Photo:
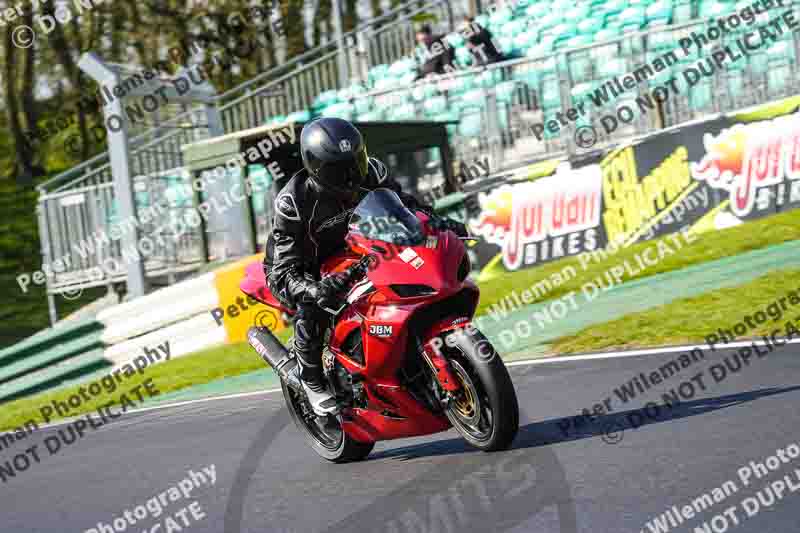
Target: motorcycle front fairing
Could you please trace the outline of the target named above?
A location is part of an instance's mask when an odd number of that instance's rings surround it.
[[[348,306],[340,313],[329,345],[337,359],[351,375],[369,375],[369,384],[366,388],[370,409],[354,408],[345,428],[351,428],[353,438],[360,440],[397,438],[438,432],[450,426],[446,417],[432,413],[415,399],[400,383],[398,377],[408,351],[417,348],[409,342],[410,323],[417,312],[437,302],[451,298],[466,289],[472,293],[473,305],[477,302],[477,287],[463,279],[459,280],[459,267],[467,254],[464,245],[453,232],[434,232],[426,225],[427,217],[423,214],[413,215],[403,207],[395,193],[386,189],[372,192],[354,212],[347,240],[350,250],[359,256],[370,254],[375,256],[372,267],[365,278],[351,289],[347,298]],[[425,353],[444,390],[457,390],[458,384],[447,362],[440,354]],[[356,331],[361,336],[364,360],[361,364],[342,350],[348,338]],[[358,258],[344,253],[327,264],[326,270],[334,271],[344,268]],[[380,220],[382,216],[387,224],[379,232]]]

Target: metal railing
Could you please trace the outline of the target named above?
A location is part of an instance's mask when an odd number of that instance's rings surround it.
[[[582,84],[605,81],[604,68],[608,61],[621,59],[624,73],[633,72],[643,59],[668,52],[657,43],[673,42],[702,27],[703,20],[623,35],[610,41],[562,50],[542,57],[518,59],[416,82],[410,86],[354,95],[350,102],[364,99],[406,102],[414,108],[410,118],[443,119],[456,108],[459,124],[450,126],[455,158],[466,162],[487,153],[493,172],[544,159],[590,152],[708,115],[797,94],[800,81],[796,64],[760,70],[753,61],[737,71],[724,71],[704,83],[664,100],[659,109],[642,112],[636,99],[652,98],[650,79],[599,106],[586,104],[590,109],[581,121],[567,121],[556,133],[534,128],[588,99],[579,95]],[[269,117],[309,107],[320,92],[343,87],[336,66],[336,51],[330,43],[215,98],[225,132],[235,131],[263,124]],[[85,173],[70,180],[65,173],[44,185],[39,202],[40,232],[46,264],[70,252],[71,243],[82,241],[107,226],[113,200],[110,166],[98,156],[73,170]],[[147,184],[141,186],[155,192],[159,180],[174,168],[179,174],[183,164],[180,147],[210,134],[202,125],[205,114],[196,109],[162,123],[159,127],[131,140],[132,172]],[[443,2],[432,2],[399,16],[386,26],[375,28],[367,54],[371,64],[396,54],[405,55],[413,45],[413,36],[403,34],[411,29],[411,17],[425,9],[444,9]],[[201,237],[190,232],[177,249],[159,251],[145,265],[148,276],[194,264]],[[86,285],[90,271],[108,257],[120,258],[121,251],[110,248],[94,259],[72,256],[72,266],[48,287],[51,292],[76,283]],[[610,132],[603,131],[602,117],[616,115],[623,104],[638,110],[633,118]],[[593,126],[596,136],[591,147],[575,143],[579,128]],[[430,113],[433,97],[444,99],[443,113]],[[348,64],[353,68],[363,63],[349,53]],[[793,34],[791,42],[797,58],[798,40]],[[70,198],[71,194],[86,194],[83,202]],[[699,104],[704,91],[712,96]]]
[[[322,91],[344,88],[349,80],[341,80],[336,65],[339,52],[334,41],[329,41],[222,94],[215,96],[210,103],[191,106],[185,105],[169,118],[158,122],[154,128],[131,137],[129,157],[133,181],[145,192],[136,196],[158,198],[166,177],[189,184],[189,178],[183,172],[182,146],[212,136],[209,126],[209,107],[217,109],[223,134],[264,124],[272,117],[309,108]],[[39,196],[37,208],[44,265],[60,266],[48,281],[48,292],[53,293],[71,288],[110,284],[125,279],[125,269],[111,268],[125,260],[118,241],[110,243],[94,238],[109,229],[114,211],[113,177],[108,155],[103,153],[39,185]],[[416,1],[407,3],[346,33],[344,56],[351,78],[364,79],[372,66],[393,61],[408,53],[413,42],[414,17],[423,13],[435,15],[451,29],[452,21],[448,0]],[[200,252],[201,238],[198,231],[189,231],[168,249],[162,246],[148,253],[144,265],[146,276],[171,275],[196,266],[205,260]],[[152,226],[142,226],[139,233],[145,237],[152,236],[152,231],[180,213],[181,207],[167,205],[166,210]],[[91,254],[84,252],[87,244],[96,245]],[[98,280],[98,268],[105,274]],[[407,44],[400,46],[401,39],[407,39]]]
[[[617,77],[621,78],[671,51],[659,43],[674,42],[703,27],[705,22],[696,20],[682,24],[623,35],[613,40],[563,50],[541,57],[523,58],[423,79],[405,87],[372,91],[351,97],[349,101],[362,109],[390,108],[388,120],[404,120],[391,117],[391,111],[403,106],[413,106],[413,118],[447,118],[448,112],[430,112],[431,104],[438,99],[447,103],[442,107],[461,120],[459,125],[451,128],[455,160],[470,161],[480,154],[488,154],[493,172],[544,159],[588,153],[717,113],[734,110],[797,94],[800,90],[800,75],[796,63],[769,64],[765,46],[754,55],[761,58],[745,63],[745,58],[732,69],[722,68],[718,73],[690,87],[683,78],[683,70],[730,43],[721,42],[687,58],[680,48],[675,51],[679,62],[674,70],[678,92],[663,88],[667,80],[661,80],[655,71],[634,86],[598,105],[581,89],[593,84],[593,89],[610,78],[602,73],[608,61],[621,60],[623,65]],[[558,123],[558,131],[547,131],[548,120],[556,120],[556,113],[566,114],[581,103],[585,113],[578,119]],[[794,32],[790,40],[797,58],[800,42]],[[593,138],[579,129],[593,127]]]
[[[340,80],[335,67],[338,52],[335,41],[328,41],[214,98],[213,103],[223,115],[223,124],[226,133],[261,124],[271,117],[309,108],[320,91],[343,88],[348,80]],[[406,48],[388,47],[383,43],[413,31],[414,17],[422,13],[430,13],[451,25],[448,0],[436,0],[424,3],[413,0],[344,34],[346,61],[353,78],[364,77],[366,69],[381,63],[391,62],[404,56]],[[108,155],[103,153],[37,186],[41,194],[111,181]],[[134,157],[141,145],[153,141],[168,143],[174,137],[173,145],[179,146],[197,139],[186,140],[179,138],[185,133],[179,130],[181,122],[191,121],[198,109],[192,109],[166,120],[151,130],[131,138],[131,153]],[[360,66],[358,46],[353,46],[359,35],[365,36],[363,41],[367,43],[366,64]],[[145,175],[158,170],[145,163],[145,159],[140,159],[141,165],[136,170],[137,174]],[[265,104],[263,95],[283,91],[287,96]]]

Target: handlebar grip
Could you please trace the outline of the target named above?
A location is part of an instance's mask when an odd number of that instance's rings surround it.
[[[367,271],[372,260],[372,256],[367,255],[360,260],[356,263],[347,268],[344,274],[345,279],[347,283],[351,283],[353,281],[358,277],[363,276]]]

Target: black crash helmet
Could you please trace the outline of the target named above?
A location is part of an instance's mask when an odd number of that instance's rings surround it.
[[[351,123],[343,119],[330,117],[317,119],[305,125],[300,136],[301,156],[306,170],[310,173],[311,179],[321,190],[342,197],[350,197],[365,180],[368,170],[368,156],[362,135]]]

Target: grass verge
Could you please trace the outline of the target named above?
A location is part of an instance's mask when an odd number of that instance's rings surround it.
[[[246,342],[242,342],[208,349],[148,367],[141,373],[125,379],[117,390],[111,393],[103,392],[69,412],[66,416],[52,416],[51,421],[68,418],[95,411],[99,407],[113,401],[116,405],[120,405],[120,396],[151,378],[159,394],[173,392],[194,385],[210,382],[220,378],[233,376],[265,368],[265,363]],[[80,385],[76,385],[23,398],[3,404],[0,413],[0,431],[18,427],[32,420],[40,425],[46,422],[39,409],[55,400],[63,402],[72,395],[79,394]],[[291,334],[291,329],[284,329],[276,335],[282,342],[286,342]],[[136,400],[135,395],[128,394],[130,398]],[[99,381],[99,377],[92,381]]]
[[[645,277],[739,254],[786,242],[800,239],[800,210],[793,210],[722,230],[697,235],[694,241],[688,245],[681,237],[682,248],[674,255],[667,255],[656,264],[631,275],[626,270],[622,277],[623,282]],[[622,265],[627,259],[633,266],[637,254],[656,245],[656,240],[637,243],[599,260],[593,260],[583,267],[576,256],[551,262],[540,267],[521,270],[481,284],[481,300],[476,314],[483,314],[489,311],[492,305],[501,301],[515,289],[518,294],[527,289],[535,292],[533,287],[544,280],[553,280],[555,275],[565,273],[571,266],[577,274],[560,285],[550,284],[551,288],[543,293],[540,289],[531,303],[553,299],[573,291],[579,291],[583,284],[603,275],[612,267]],[[677,249],[670,239],[660,239],[673,250]]]
[[[758,310],[766,311],[768,305],[794,293],[793,298],[787,300],[785,314],[777,320],[769,318],[762,324],[753,321],[756,327],[748,329],[743,338],[750,338],[772,333],[776,329],[785,330],[786,321],[793,321],[796,327],[800,328],[800,270],[774,272],[742,285],[716,290],[693,297],[676,300],[666,305],[645,311],[629,314],[612,321],[587,327],[571,335],[556,339],[551,345],[551,349],[559,354],[594,351],[617,348],[647,347],[705,342],[705,337],[720,329],[731,330],[736,323],[742,322],[747,315],[754,315]]]
[[[666,257],[657,264],[634,275],[624,273],[622,281],[628,281],[738,254],[793,240],[800,240],[800,209],[768,217],[732,228],[700,235],[690,244],[684,244],[680,252]],[[160,394],[263,368],[263,363],[246,343],[242,343],[209,349],[146,369],[143,374],[125,381],[127,390],[151,378]],[[561,285],[555,286],[535,301],[555,298],[565,294],[602,275],[610,268],[632,259],[646,248],[656,246],[653,240],[631,246],[601,260],[593,261],[583,268],[575,257],[552,262],[537,268],[521,270],[481,284],[481,302],[477,311],[478,315],[485,314],[492,304],[499,302],[514,289],[520,292],[570,266],[575,269],[576,275]],[[41,422],[39,408],[55,399],[63,400],[76,392],[78,387],[68,387],[51,393],[44,393],[4,404],[0,417],[0,430],[15,427],[31,418]],[[683,342],[705,329],[698,329],[696,324],[687,326],[679,321],[660,319],[665,331],[658,337],[649,333],[641,337],[641,341],[649,344]],[[599,349],[615,346],[637,346],[636,342],[598,345],[606,333],[597,333],[596,342],[567,338],[561,340],[564,351],[584,351],[583,344]],[[91,411],[119,396],[121,392],[99,397],[95,403],[87,403],[80,412],[75,411],[71,416]],[[291,333],[286,329],[279,336],[285,341]]]

